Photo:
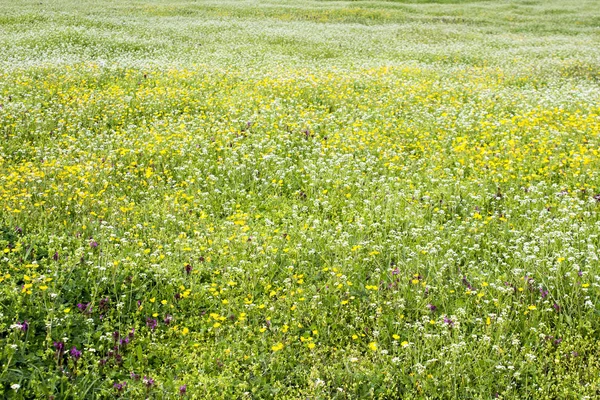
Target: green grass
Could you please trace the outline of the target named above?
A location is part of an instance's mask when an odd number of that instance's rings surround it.
[[[600,3],[596,1],[126,1],[0,1],[0,379],[0,398],[79,398],[432,399],[595,399],[599,394],[600,180]]]

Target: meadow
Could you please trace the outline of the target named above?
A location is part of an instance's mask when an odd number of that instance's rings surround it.
[[[600,0],[398,1],[0,0],[0,397],[8,399],[220,399],[596,399],[600,393]]]

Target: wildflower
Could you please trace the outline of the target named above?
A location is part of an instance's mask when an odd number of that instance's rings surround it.
[[[20,387],[20,385],[15,383],[16,384],[12,384],[11,387],[11,389],[15,390],[13,391],[18,391],[18,390]]]
[[[78,302],[77,307],[81,312],[82,312],[86,314],[90,314],[92,310],[91,303],[85,303],[87,304],[79,303]]]
[[[25,320],[21,323],[18,323],[16,324],[19,329],[24,332],[27,332],[29,325],[27,320]]]
[[[157,320],[149,317],[146,318],[146,323],[147,327],[153,330],[157,327]]]
[[[134,380],[134,381],[138,381],[140,379],[140,375],[137,374],[132,371],[131,373],[130,371],[130,378]]]
[[[179,392],[180,396],[186,395],[185,394],[187,390],[187,385],[184,384],[179,387]]]
[[[91,248],[95,249],[96,248],[97,248],[99,244],[98,243],[98,242],[93,239],[91,239],[89,244]]]
[[[107,308],[109,303],[110,303],[110,298],[106,297],[104,298],[102,298],[99,303],[99,307],[102,311],[103,310]]]
[[[171,322],[173,318],[172,315],[167,314],[164,319],[163,321],[165,325],[169,325]]]
[[[429,304],[427,306],[431,312],[434,312],[438,309],[437,308],[435,305]]]
[[[284,346],[282,343],[278,343],[272,346],[272,351],[276,352],[281,350],[285,347]]]
[[[125,382],[121,382],[123,383],[114,383],[113,386],[119,393],[123,391],[127,383]]]
[[[155,380],[149,377],[145,376],[144,376],[142,380],[143,384],[147,387],[149,388],[155,385]]]
[[[375,351],[376,351],[378,347],[376,342],[370,342],[368,346],[370,350]]]
[[[186,264],[184,268],[186,274],[188,275],[190,274],[192,270],[192,266],[190,264]]]
[[[81,357],[82,353],[81,351],[77,350],[77,349],[74,345],[70,351],[70,354],[72,358],[76,361]]]
[[[445,323],[451,327],[453,327],[454,323],[454,321],[446,316],[445,315],[443,319],[444,323]]]

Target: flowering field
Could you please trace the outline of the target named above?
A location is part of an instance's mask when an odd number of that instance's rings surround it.
[[[358,399],[571,399],[600,397],[600,4],[597,0],[439,1],[294,1],[268,2],[148,0],[116,1],[0,0],[0,397],[11,399],[149,398]]]

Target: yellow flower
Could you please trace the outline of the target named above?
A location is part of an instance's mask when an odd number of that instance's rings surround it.
[[[166,305],[168,303],[167,300],[162,300],[161,303],[162,305]]]
[[[536,310],[537,307],[535,305],[532,305],[528,306],[528,309],[534,311],[532,310]]]
[[[182,333],[183,335],[187,335],[189,332],[189,330],[186,326],[184,329],[183,327]]]
[[[213,328],[217,328],[221,326],[221,323],[217,322],[216,321],[213,325]]]
[[[407,347],[409,344],[409,342],[407,341],[403,341],[401,344],[402,347]]]
[[[284,346],[282,343],[277,343],[277,344],[272,346],[272,349],[274,352],[282,350]]]
[[[154,297],[149,300],[151,303],[154,303],[156,299]]]
[[[400,336],[396,334],[393,334],[392,336],[394,340],[396,340],[400,339]]]
[[[316,345],[314,343],[310,343],[306,346],[310,349],[316,348],[315,347]]]
[[[63,310],[65,314],[66,313],[69,313],[71,309],[69,308],[67,308]]]
[[[368,346],[370,350],[375,351],[376,351],[378,347],[376,342],[370,342]]]

